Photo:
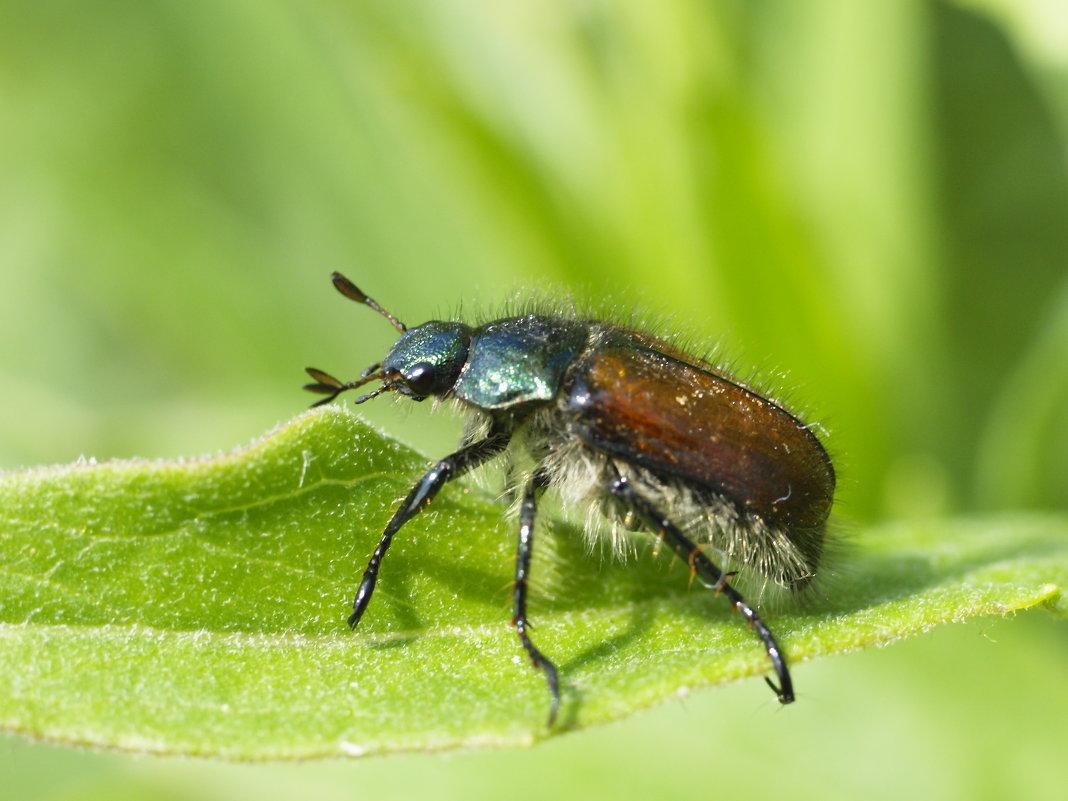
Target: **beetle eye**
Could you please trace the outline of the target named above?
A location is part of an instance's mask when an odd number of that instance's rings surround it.
[[[427,362],[420,362],[404,373],[403,378],[412,394],[418,396],[426,396],[434,393],[436,379],[434,365]]]

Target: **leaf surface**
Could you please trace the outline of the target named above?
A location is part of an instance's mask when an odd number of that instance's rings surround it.
[[[178,463],[136,461],[77,465],[0,475],[0,728],[54,741],[160,753],[181,753],[240,759],[287,759],[531,743],[545,736],[548,699],[544,678],[527,664],[509,624],[515,532],[498,505],[479,489],[453,484],[397,535],[368,612],[355,634],[344,623],[354,586],[393,508],[426,467],[426,460],[341,410],[326,407],[297,418],[248,448],[224,457]],[[769,672],[760,644],[726,604],[689,578],[686,565],[663,556],[617,560],[590,553],[575,527],[557,522],[539,527],[530,604],[535,642],[560,668],[564,699],[557,731],[608,721],[692,688]],[[943,622],[1043,605],[1068,615],[1068,520],[1021,516],[899,525],[863,532],[819,601],[762,612],[793,663],[901,638]]]

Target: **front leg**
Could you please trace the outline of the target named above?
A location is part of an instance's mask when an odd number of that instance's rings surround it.
[[[348,618],[349,625],[353,628],[357,626],[369,602],[375,587],[380,566],[395,533],[409,520],[428,505],[447,482],[480,465],[499,454],[506,448],[511,437],[511,431],[503,427],[494,425],[485,439],[466,446],[441,460],[431,468],[413,488],[388,523],[380,540],[370,559],[354,598],[352,614]]]

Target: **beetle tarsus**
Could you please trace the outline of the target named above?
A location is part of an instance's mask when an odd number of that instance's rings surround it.
[[[557,718],[560,704],[560,695],[558,675],[555,665],[536,648],[527,633],[527,624],[525,620],[516,619],[513,623],[517,630],[521,644],[530,657],[534,668],[541,670],[545,675],[550,695],[550,709],[546,727],[550,728],[554,725]]]
[[[769,678],[765,676],[764,679],[767,684],[775,693],[780,703],[785,704],[792,703],[795,699],[792,690],[788,694],[785,692]]]

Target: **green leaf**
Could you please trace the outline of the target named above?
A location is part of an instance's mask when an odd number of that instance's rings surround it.
[[[175,464],[138,461],[44,469],[0,477],[0,728],[56,741],[161,753],[181,753],[245,759],[294,758],[530,743],[547,735],[548,696],[544,679],[524,658],[509,623],[515,532],[486,492],[456,483],[399,534],[383,569],[374,601],[356,634],[345,625],[348,602],[363,566],[394,506],[425,468],[426,461],[345,412],[329,407],[301,416],[247,449],[224,457]],[[768,672],[760,644],[723,601],[690,580],[685,564],[663,557],[616,560],[589,553],[574,527],[554,523],[539,527],[530,609],[537,643],[559,666],[563,687],[562,716],[554,732],[610,720],[689,689]],[[1061,588],[1068,582],[1068,522],[1063,518],[1017,518],[902,525],[864,533],[827,588],[827,598],[788,611],[762,610],[793,662],[885,642],[946,622],[1044,604],[1064,615],[1068,610]]]

